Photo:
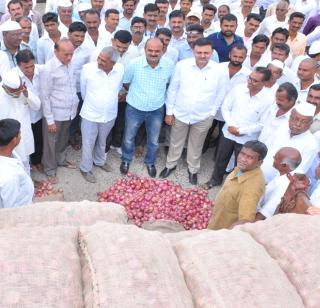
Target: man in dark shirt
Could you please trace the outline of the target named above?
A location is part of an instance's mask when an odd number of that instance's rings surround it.
[[[225,62],[229,61],[229,54],[231,46],[236,43],[243,43],[243,39],[239,36],[235,34],[237,27],[237,17],[232,14],[227,14],[221,18],[220,25],[222,31],[211,34],[207,37],[212,41],[214,49],[217,51],[219,58],[219,62]]]

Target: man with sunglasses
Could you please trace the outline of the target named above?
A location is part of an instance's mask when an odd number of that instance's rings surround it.
[[[225,124],[222,130],[223,133],[219,140],[218,148],[214,170],[211,178],[208,182],[204,184],[204,188],[209,189],[222,184],[224,173],[234,150],[236,161],[243,144],[248,141],[257,139],[262,127],[261,119],[268,106],[270,105],[270,98],[266,93],[264,87],[264,82],[269,80],[271,76],[271,72],[267,68],[261,67],[257,67],[248,77],[247,84],[240,84],[233,88],[226,97],[222,105],[221,109]]]

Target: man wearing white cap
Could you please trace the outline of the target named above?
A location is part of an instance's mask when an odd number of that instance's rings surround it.
[[[58,166],[61,166],[74,169],[75,165],[68,161],[66,155],[66,149],[68,144],[71,121],[76,115],[79,100],[76,94],[76,88],[73,68],[70,63],[74,52],[73,44],[67,39],[62,39],[55,44],[55,56],[46,63],[44,69],[41,73],[40,89],[41,95],[40,95],[43,106],[43,112],[45,120],[43,126],[44,145],[42,162],[44,167],[44,171],[52,183],[57,183],[56,172]]]
[[[85,19],[84,21],[86,11],[90,10],[92,8],[91,3],[79,3],[78,6],[78,12],[80,19],[79,21],[85,22]]]
[[[265,83],[265,87],[268,92],[269,92],[270,98],[272,100],[274,100],[274,97],[279,85],[278,82],[279,79],[282,75],[284,67],[284,63],[278,60],[272,60],[267,66],[271,73],[271,78],[267,81]]]
[[[22,30],[20,24],[15,21],[8,20],[0,26],[0,30],[2,31],[3,37],[3,44],[1,44],[1,51],[5,53],[7,56],[9,60],[10,65],[11,69],[17,65],[16,61],[15,56],[19,50],[27,49],[27,45],[21,45],[22,37]]]
[[[300,173],[307,173],[312,164],[313,161],[318,152],[318,144],[315,138],[309,130],[312,123],[316,107],[313,105],[303,101],[302,103],[298,104],[292,109],[287,128],[283,128],[276,132],[276,137],[268,148],[268,153],[261,167],[267,183],[271,181],[275,177],[276,173],[272,167],[274,154],[282,147],[286,146],[295,148],[300,152],[302,159],[301,163],[295,172]]]
[[[68,30],[70,25],[72,22],[72,15],[73,11],[72,4],[70,0],[58,0],[58,8],[57,10],[59,18],[59,28],[58,28],[61,33],[62,37],[67,37]]]
[[[193,11],[191,11],[187,14],[186,18],[186,22],[185,20],[186,27],[193,24],[200,24],[201,16],[201,14],[197,12]]]
[[[13,0],[9,1],[7,6],[8,8],[8,13],[3,16],[1,20],[3,24],[9,20],[18,22],[19,18],[20,19],[24,16],[30,18],[31,22],[31,31],[30,35],[32,39],[32,40],[37,41],[39,38],[39,33],[37,25],[33,22],[32,17],[32,15],[29,9],[29,13],[25,13],[22,2],[19,0]]]
[[[34,140],[31,126],[30,109],[35,110],[39,110],[41,104],[39,99],[33,92],[26,88],[25,84],[21,80],[17,72],[13,71],[9,71],[4,74],[1,88],[0,89],[0,119],[10,118],[15,119],[21,123],[21,143],[17,146],[16,151],[20,157],[27,171],[29,168],[29,155],[34,152]]]

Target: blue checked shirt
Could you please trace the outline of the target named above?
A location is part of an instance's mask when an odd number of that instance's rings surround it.
[[[173,71],[174,65],[172,61],[166,57],[162,57],[158,65],[154,69],[148,64],[145,56],[141,56],[131,61],[126,67],[123,84],[130,84],[130,85],[126,101],[133,107],[141,111],[152,111],[160,108],[164,104],[166,97],[166,91]]]

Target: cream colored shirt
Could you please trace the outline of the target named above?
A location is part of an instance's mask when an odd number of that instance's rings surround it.
[[[302,33],[298,32],[296,37],[295,38],[291,40],[290,35],[287,41],[288,46],[289,44],[291,55],[292,53],[293,58],[298,57],[296,56],[304,55],[306,46],[307,44],[307,36]]]

